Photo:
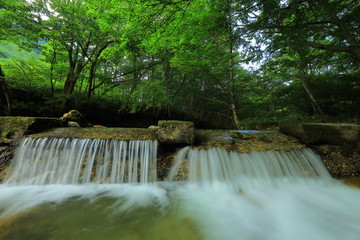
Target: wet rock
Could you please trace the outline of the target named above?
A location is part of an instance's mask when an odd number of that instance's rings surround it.
[[[360,177],[349,177],[344,179],[343,178],[344,183],[352,187],[356,188],[360,188]]]
[[[0,117],[0,183],[3,178],[9,165],[12,158],[14,154],[16,147],[24,135],[41,132],[47,129],[59,127],[63,126],[61,120],[53,118],[27,117]]]
[[[192,144],[194,141],[195,136],[194,131],[194,124],[193,122],[183,121],[177,121],[173,120],[165,121],[167,120],[163,120],[158,122],[158,139],[161,143],[168,144]]]
[[[16,146],[16,142],[9,142],[7,143],[3,142],[1,143],[0,144],[0,183],[1,183],[5,176],[7,172],[8,167],[13,156],[15,152]]]
[[[74,138],[97,139],[105,139],[128,140],[156,140],[157,138],[156,129],[127,128],[108,128],[102,127],[98,128],[94,127],[90,128],[75,128],[77,127],[71,128],[67,127],[65,128],[56,128],[45,131],[38,133],[29,135],[29,137],[38,138]]]
[[[238,139],[243,140],[245,139],[245,135],[239,132],[229,132],[229,134],[228,134],[230,138],[234,139]]]
[[[323,161],[329,172],[333,177],[338,178],[346,178],[351,177],[360,176],[360,154],[355,151],[350,154],[348,153],[344,153],[342,146],[334,145],[317,145],[313,146],[318,152],[321,156]]]
[[[242,131],[236,130],[213,130],[195,129],[195,146],[200,148],[204,148],[206,149],[216,147],[231,151],[245,152],[258,151],[262,151],[275,150],[279,151],[283,150],[287,151],[296,149],[300,149],[306,146],[297,139],[297,138],[287,135],[275,130],[269,131],[262,131],[246,130]]]

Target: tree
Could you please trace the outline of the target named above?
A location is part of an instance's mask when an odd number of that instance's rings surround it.
[[[335,52],[344,52],[350,54],[356,59],[360,60],[359,24],[358,17],[360,13],[360,7],[357,0],[316,0],[308,1],[290,0],[286,1],[274,0],[269,1],[256,1],[253,5],[258,7],[253,9],[253,13],[254,18],[252,22],[248,22],[247,28],[249,32],[257,32],[267,38],[271,37],[273,42],[278,42],[283,45],[305,45],[312,48]]]
[[[239,34],[240,30],[237,23],[240,14],[236,14],[239,6],[236,1],[200,1],[196,2],[184,1],[170,12],[174,20],[167,23],[166,28],[159,28],[146,43],[152,52],[163,51],[164,47],[170,54],[170,66],[164,69],[165,76],[170,68],[179,70],[191,76],[193,71],[200,71],[202,75],[199,80],[192,79],[192,81],[199,81],[199,87],[204,88],[201,95],[206,95],[206,89],[210,90],[211,86],[214,86],[213,96],[206,96],[207,101],[222,103],[222,107],[218,108],[217,114],[230,118],[236,128],[240,128],[240,119],[238,115],[239,103],[237,93],[241,76],[237,73],[244,56],[239,57],[240,53],[238,50],[240,46],[247,43]],[[207,86],[203,87],[204,79]],[[221,98],[219,93],[221,90],[222,93]],[[164,19],[168,19],[165,15]]]
[[[3,28],[0,28],[0,40],[4,40],[9,38],[13,35],[8,31],[7,27],[12,24],[12,22],[7,20],[6,19],[6,15],[7,17],[8,10],[13,8],[15,4],[12,1],[2,0],[0,2],[0,24]],[[10,115],[11,113],[11,108],[10,91],[7,85],[5,74],[2,69],[2,67],[0,64],[0,91],[5,98],[5,100],[7,107],[7,114]],[[0,57],[4,57],[2,52],[0,50]]]
[[[111,30],[112,26],[108,26],[105,17],[106,6],[110,6],[98,1],[86,1],[86,3],[79,1],[74,1],[66,2],[57,0],[47,1],[48,5],[42,0],[38,0],[33,3],[36,11],[42,15],[42,19],[39,23],[45,28],[40,34],[45,39],[58,42],[67,53],[69,66],[67,75],[64,86],[64,93],[68,95],[72,93],[79,77],[87,65],[90,65],[89,84],[89,94],[91,94],[93,82],[97,64],[100,56],[103,51],[116,41]]]
[[[316,56],[311,54],[309,51],[307,54],[295,52],[291,47],[285,47],[284,51],[277,55],[273,59],[269,59],[264,65],[262,74],[270,81],[277,81],[279,82],[276,86],[277,89],[281,89],[280,85],[291,85],[295,83],[299,82],[303,88],[307,101],[312,108],[314,114],[318,115],[324,113],[317,99],[314,94],[311,86],[313,85],[311,80],[313,80],[316,71],[316,67],[313,60]]]

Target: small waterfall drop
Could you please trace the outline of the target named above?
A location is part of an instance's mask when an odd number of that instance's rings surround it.
[[[170,170],[168,180],[177,180],[202,183],[206,183],[223,182],[237,189],[249,186],[269,184],[276,185],[282,182],[300,182],[318,180],[325,182],[332,182],[332,178],[318,155],[315,154],[312,150],[307,148],[289,151],[274,151],[241,153],[233,151],[228,151],[219,148],[203,149],[194,149],[189,147],[185,147],[176,155],[174,164]]]
[[[305,239],[328,240],[358,240],[360,233],[360,191],[346,186],[339,182],[333,182],[321,161],[320,157],[309,149],[304,149],[285,152],[273,151],[244,153],[232,152],[217,148],[202,150],[187,147],[178,152],[177,158],[170,174],[171,180],[187,181],[180,184],[172,181],[163,183],[157,182],[146,184],[95,184],[99,183],[144,183],[156,180],[156,161],[157,141],[124,141],[91,139],[37,139],[27,138],[22,142],[12,163],[6,184],[0,184],[0,239],[5,240],[34,239],[48,239],[61,240],[66,239],[89,240],[97,239],[118,240],[156,240],[160,239],[187,240],[301,240]]]
[[[5,184],[16,185],[72,184],[105,183],[142,183],[153,182],[157,180],[156,170],[157,141],[148,140],[126,141],[95,139],[54,139],[42,138],[36,139],[30,138],[26,138],[21,143],[15,156],[10,166],[10,170],[5,180]]]

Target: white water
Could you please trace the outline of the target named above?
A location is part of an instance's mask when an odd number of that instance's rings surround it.
[[[101,140],[103,139],[38,139],[26,138],[21,143],[15,156],[10,165],[10,171],[5,180],[5,183],[13,185],[18,184],[32,185],[41,184],[87,184],[91,182],[100,183],[144,183],[156,181],[156,162],[157,142],[149,140],[135,141]]]
[[[240,192],[233,191],[221,183],[211,186],[202,186],[191,183],[179,185],[162,186],[158,184],[136,185],[121,184],[117,185],[106,184],[72,185],[0,186],[0,230],[0,239],[9,240],[52,239],[61,240],[65,239],[88,240],[96,239],[113,240],[156,240],[160,239],[217,240],[317,240],[358,240],[360,235],[360,191],[339,184],[329,187],[315,182],[311,185],[288,183],[278,187],[259,187]]]
[[[58,240],[68,239],[85,240],[99,239],[104,240],[184,240],[340,240],[358,240],[360,235],[360,191],[346,186],[331,179],[322,164],[320,159],[309,150],[290,152],[272,152],[244,154],[232,153],[217,149],[206,151],[187,148],[179,152],[177,165],[174,166],[173,175],[179,177],[177,170],[189,171],[190,175],[186,182],[172,182],[141,184],[100,184],[90,183],[79,185],[62,184],[52,185],[0,185],[0,239],[7,240],[51,239]]]
[[[312,182],[316,180],[326,183],[331,184],[333,180],[319,157],[311,150],[307,148],[289,151],[273,151],[259,152],[241,153],[233,151],[230,152],[220,148],[202,149],[198,150],[187,147],[179,151],[175,158],[175,162],[170,171],[169,176],[169,180],[182,180],[204,184],[210,184],[219,182],[223,182],[230,187],[238,190],[245,188],[265,185],[269,185],[273,186],[281,184],[284,182]]]

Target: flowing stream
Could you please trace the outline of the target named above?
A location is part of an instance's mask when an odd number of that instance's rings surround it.
[[[360,235],[360,190],[349,187],[331,178],[322,163],[320,158],[309,149],[279,152],[273,151],[245,153],[230,152],[216,148],[205,150],[199,150],[187,147],[179,151],[167,181],[156,182],[155,166],[157,143],[153,141],[136,141],[48,139],[25,139],[11,164],[11,169],[4,184],[0,184],[0,240],[39,240],[43,239],[68,240],[108,240],[251,240],[358,240]]]
[[[241,153],[233,151],[228,151],[219,148],[203,149],[197,150],[190,147],[185,147],[177,153],[175,160],[168,177],[169,180],[176,180],[187,181],[204,185],[210,185],[220,182],[235,190],[239,190],[250,187],[262,186],[266,185],[271,186],[277,186],[287,182],[300,183],[307,183],[317,181],[327,184],[331,184],[334,182],[321,160],[321,158],[308,148],[290,151],[270,151],[260,152],[256,151],[248,153]]]
[[[103,139],[38,139],[26,138],[21,144],[10,166],[10,172],[5,180],[7,184],[35,185],[52,184],[88,184],[92,182],[97,183],[144,183],[156,181],[156,162],[157,142],[149,140],[135,141],[101,140]]]

